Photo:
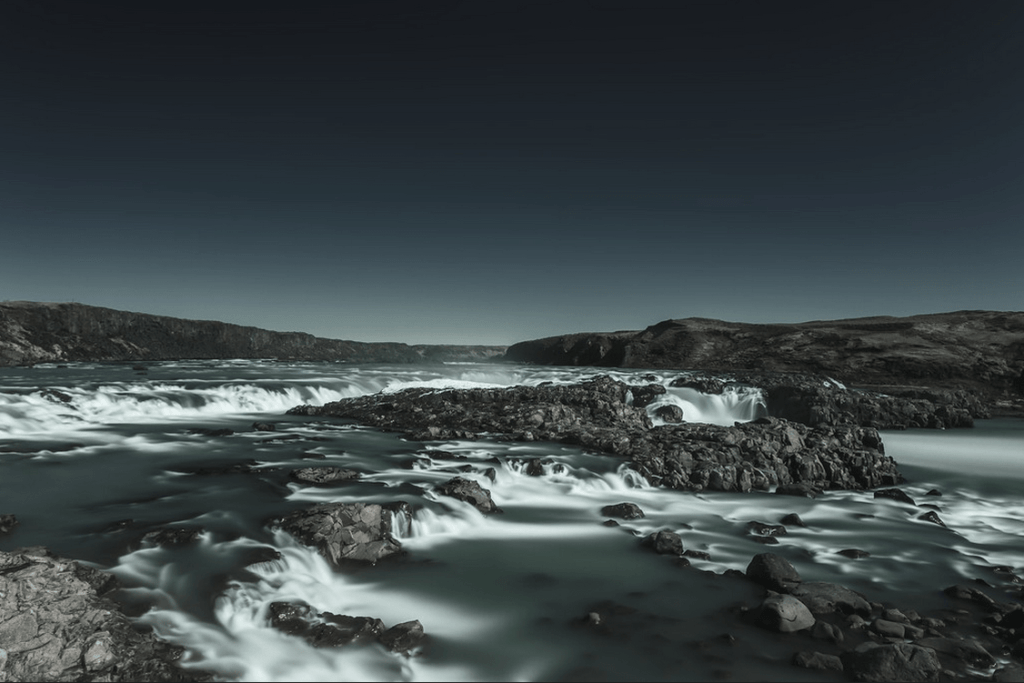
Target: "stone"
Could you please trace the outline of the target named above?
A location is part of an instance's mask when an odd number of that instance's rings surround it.
[[[302,543],[315,548],[337,569],[351,562],[374,564],[383,559],[401,552],[401,544],[391,535],[391,509],[378,504],[360,503],[331,503],[319,504],[311,508],[294,512],[282,518],[274,520],[274,524],[291,534]]]
[[[657,407],[654,411],[654,415],[666,423],[679,423],[683,422],[684,416],[683,410],[677,405],[673,404],[668,404]]]
[[[788,513],[779,520],[781,524],[788,526],[797,526],[805,528],[808,526],[797,513]]]
[[[14,528],[18,523],[16,516],[12,514],[4,514],[0,516],[0,535],[10,534]]]
[[[755,623],[764,628],[784,633],[789,633],[811,628],[815,623],[815,618],[804,604],[790,595],[771,593],[762,603],[755,614]]]
[[[379,638],[380,642],[388,649],[395,653],[410,654],[425,642],[425,634],[422,624],[416,620],[396,624],[382,633]]]
[[[645,514],[641,508],[634,503],[625,502],[612,505],[607,505],[601,508],[601,514],[607,517],[617,517],[623,519],[630,520],[644,518]]]
[[[872,629],[878,634],[883,636],[902,639],[905,635],[905,629],[904,625],[884,619],[878,618],[872,624]]]
[[[972,667],[980,669],[988,669],[996,664],[995,658],[979,643],[975,640],[971,639],[947,637],[926,637],[916,641],[919,646],[930,648],[941,654],[960,660]]]
[[[793,660],[793,664],[800,667],[809,669],[827,671],[825,670],[843,671],[843,665],[841,660],[838,656],[825,654],[818,652],[808,652],[802,651],[795,654]]]
[[[55,555],[44,548],[27,548],[11,552],[0,552],[0,680],[13,681],[74,680],[133,681],[210,681],[213,677],[198,669],[184,669],[177,666],[184,650],[160,640],[152,633],[137,630],[131,620],[107,595],[119,585],[113,576]]]
[[[358,478],[361,474],[354,470],[328,466],[321,467],[309,467],[292,470],[289,475],[293,480],[316,485],[329,485],[337,482],[346,481],[350,481]]]
[[[910,643],[881,644],[866,641],[851,651],[844,652],[841,657],[845,673],[855,681],[903,681],[910,682],[937,681],[942,668],[934,650]]]
[[[500,508],[492,500],[489,490],[483,487],[477,482],[460,477],[454,477],[436,488],[439,493],[471,504],[481,512],[485,514],[500,512]]]
[[[945,528],[947,526],[938,515],[935,511],[929,511],[918,516],[917,518],[937,525]]]
[[[837,551],[837,554],[853,559],[861,559],[870,557],[870,553],[861,549],[855,549],[854,548]]]
[[[848,615],[855,614],[864,617],[870,617],[872,611],[869,602],[860,594],[842,585],[826,582],[803,582],[790,592],[807,606],[814,615],[825,615],[837,612]]]
[[[897,488],[891,488],[874,491],[873,498],[885,498],[894,500],[914,506],[916,506],[915,501],[901,489]]]
[[[751,580],[771,590],[781,593],[789,593],[801,583],[801,576],[794,566],[784,558],[774,553],[761,553],[752,558],[746,569],[746,577]]]
[[[644,538],[641,542],[643,546],[652,548],[657,554],[666,554],[682,556],[684,548],[681,537],[675,532],[668,530],[662,530],[651,534]]]

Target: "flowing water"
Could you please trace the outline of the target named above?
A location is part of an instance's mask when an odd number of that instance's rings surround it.
[[[798,513],[807,527],[792,526],[770,549],[790,559],[806,579],[840,582],[880,602],[924,610],[944,604],[940,588],[981,578],[998,585],[1006,569],[1024,574],[1024,420],[982,420],[974,430],[884,432],[885,446],[909,481],[903,487],[917,502],[935,504],[946,528],[917,518],[923,510],[860,492],[831,492],[814,500],[768,494],[686,493],[653,488],[619,459],[555,444],[484,441],[414,442],[343,420],[285,416],[288,407],[410,387],[488,387],[573,381],[605,373],[632,384],[669,383],[682,372],[460,364],[413,367],[238,360],[149,363],[143,372],[126,365],[82,364],[0,369],[0,514],[16,513],[20,526],[0,540],[0,550],[36,544],[114,572],[128,588],[122,597],[140,606],[138,620],[188,650],[185,665],[202,667],[227,680],[708,680],[823,680],[830,675],[791,667],[792,647],[775,635],[740,624],[729,610],[755,604],[758,593],[746,581],[723,575],[767,548],[748,533],[747,522],[777,523],[786,513]],[[395,524],[407,556],[355,571],[336,572],[316,553],[268,526],[269,519],[322,501],[409,502],[415,511],[411,525]],[[376,644],[319,650],[269,627],[266,606],[277,600],[304,600],[320,611],[381,618],[387,626],[418,618],[430,638],[412,658],[387,652]],[[745,388],[710,397],[689,389],[672,388],[647,410],[673,402],[688,421],[727,424],[754,419],[765,411],[759,391]],[[481,481],[504,513],[485,517],[466,503],[434,494],[433,487],[457,474]],[[679,532],[687,548],[710,554],[685,569],[640,547],[639,538],[661,528]],[[301,485],[286,476],[292,468],[335,465],[365,472],[361,479],[323,488]],[[200,542],[171,548],[141,544],[143,533],[167,526],[203,527]],[[604,527],[601,507],[627,501],[641,506],[647,517]],[[607,603],[621,605],[614,629],[585,625],[588,611],[615,612]],[[544,475],[527,475],[526,462],[544,457]],[[855,561],[836,553],[851,547],[871,555]],[[216,469],[231,464],[250,463],[252,472]],[[273,432],[253,430],[255,421],[274,423]],[[715,638],[726,631],[738,637],[735,646]]]

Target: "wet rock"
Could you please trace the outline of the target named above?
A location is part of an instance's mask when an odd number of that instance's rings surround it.
[[[917,644],[934,650],[940,655],[940,659],[944,656],[957,660],[975,668],[984,669],[990,668],[996,664],[995,658],[979,643],[972,639],[947,637],[928,637],[917,640]]]
[[[679,406],[672,404],[660,406],[654,410],[654,415],[666,423],[680,423],[684,420],[684,415],[682,410]]]
[[[994,611],[997,607],[996,602],[990,597],[981,591],[972,587],[957,584],[943,589],[944,594],[952,598],[966,600],[981,606],[990,611]]]
[[[786,495],[810,498],[815,498],[822,493],[821,489],[809,484],[803,483],[791,483],[787,484],[780,484],[776,489],[774,493],[781,495]]]
[[[698,559],[706,561],[711,561],[711,556],[708,552],[690,549],[688,549],[683,552],[683,556],[689,558]]]
[[[197,542],[204,531],[202,528],[188,527],[175,527],[155,530],[147,533],[142,537],[141,542],[145,545],[152,545],[166,547],[180,546],[191,544]]]
[[[790,595],[772,593],[762,602],[755,615],[755,623],[767,629],[784,633],[791,633],[812,627],[815,622],[815,618],[803,603]]]
[[[843,665],[841,660],[838,656],[825,654],[818,652],[808,652],[802,651],[795,654],[793,660],[793,664],[800,667],[808,669],[827,671],[825,670],[843,671]]]
[[[684,548],[681,537],[675,532],[668,530],[662,530],[650,534],[641,541],[641,545],[652,549],[659,554],[666,554],[682,556]]]
[[[5,514],[0,516],[0,535],[9,534],[19,522],[14,514]]]
[[[70,404],[72,401],[72,396],[65,392],[51,388],[47,388],[40,392],[43,397],[52,402],[57,403]]]
[[[915,501],[907,494],[902,490],[898,488],[889,488],[891,489],[876,490],[873,495],[874,498],[885,498],[894,500],[914,506],[916,506]]]
[[[754,536],[767,537],[774,537],[788,534],[788,530],[782,525],[776,525],[768,524],[757,521],[751,521],[746,524],[747,533]]]
[[[918,516],[917,518],[937,525],[945,528],[946,526],[937,513],[933,511],[929,511]]]
[[[378,504],[360,503],[334,503],[320,504],[308,509],[297,511],[275,521],[276,525],[294,536],[297,540],[316,549],[335,567],[341,567],[350,562],[374,564],[401,551],[401,544],[393,538],[391,531],[391,509]]]
[[[485,514],[500,512],[500,508],[493,502],[489,490],[481,486],[477,482],[459,477],[454,477],[437,488],[439,493],[469,503]]]
[[[841,628],[837,625],[821,621],[817,621],[812,629],[812,636],[817,639],[828,640],[837,645],[841,645],[845,641],[845,636]]]
[[[356,479],[360,476],[360,473],[354,470],[328,466],[321,467],[309,467],[296,469],[291,471],[289,477],[297,481],[318,485],[328,485],[343,481],[348,481]]]
[[[928,496],[941,497],[943,494],[937,489],[932,488],[924,495]]]
[[[612,505],[607,505],[601,508],[601,514],[607,517],[614,517],[629,520],[644,518],[645,514],[641,508],[634,503],[625,502]]]
[[[414,620],[394,625],[380,635],[379,640],[384,646],[393,652],[406,654],[410,654],[425,642],[425,633],[422,625],[418,620]]]
[[[844,614],[855,614],[865,617],[870,617],[872,610],[870,604],[861,594],[841,585],[827,582],[803,582],[791,591],[793,595],[800,599],[810,610],[814,615],[824,615],[840,612]]]
[[[632,404],[635,407],[645,407],[653,402],[660,396],[665,394],[666,390],[664,386],[659,384],[650,384],[642,386],[634,386],[629,389],[633,397]]]
[[[913,682],[938,680],[941,664],[933,650],[909,643],[881,644],[865,642],[853,650],[842,653],[841,658],[846,674],[855,681],[902,681]]]
[[[677,378],[670,383],[670,387],[683,388],[690,388],[704,394],[715,395],[719,395],[724,392],[726,384],[722,379],[714,377],[702,376],[688,376]]]
[[[39,681],[43,680],[168,681],[212,680],[209,675],[197,669],[181,669],[177,664],[184,650],[159,640],[153,634],[138,631],[118,605],[105,596],[118,585],[113,576],[54,555],[43,547],[0,553],[0,679],[12,681]]]
[[[861,559],[870,557],[870,553],[861,549],[850,548],[838,551],[837,554],[853,559]]]
[[[252,424],[251,429],[254,431],[263,432],[276,431],[276,425],[272,423],[267,422],[257,421]]]
[[[788,513],[779,520],[781,524],[788,526],[797,526],[806,528],[807,525],[797,513]]]
[[[801,577],[795,567],[784,558],[774,553],[761,553],[752,558],[746,569],[746,577],[751,580],[771,590],[782,593],[789,593],[801,583]]]
[[[884,619],[879,618],[874,621],[871,626],[872,630],[882,636],[901,639],[905,637],[905,629],[904,625]]]
[[[233,430],[228,428],[195,428],[188,430],[188,434],[197,435],[215,437],[229,436],[235,433]]]

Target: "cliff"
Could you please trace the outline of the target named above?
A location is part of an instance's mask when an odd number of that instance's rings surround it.
[[[25,365],[44,362],[165,360],[180,359],[263,358],[395,363],[437,362],[441,360],[472,360],[502,354],[503,347],[413,347],[400,343],[371,343],[321,338],[299,332],[280,332],[214,321],[200,321],[122,311],[73,303],[2,302],[0,306],[0,366]]]
[[[876,317],[788,324],[747,324],[700,318],[668,320],[639,331],[565,335],[517,343],[508,349],[504,359],[526,363],[644,368],[669,368],[723,372],[783,372],[825,375],[854,386],[922,386],[978,391],[991,399],[1019,397],[1024,394],[1024,312],[962,311],[905,317]]]

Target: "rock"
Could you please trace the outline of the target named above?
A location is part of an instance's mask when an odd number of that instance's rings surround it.
[[[645,407],[653,402],[657,397],[665,394],[666,390],[664,386],[659,384],[650,384],[642,386],[635,386],[631,387],[630,391],[632,395],[632,405],[635,407]]]
[[[658,407],[654,411],[654,415],[666,423],[681,423],[685,417],[682,410],[679,406],[672,404],[667,404]]]
[[[797,513],[788,513],[779,520],[781,524],[788,526],[797,526],[806,528],[807,525]]]
[[[996,664],[995,658],[980,644],[976,640],[970,639],[946,637],[926,637],[918,640],[917,644],[923,647],[931,648],[941,655],[945,655],[978,669],[988,669]]]
[[[872,630],[882,636],[901,639],[905,637],[905,629],[904,625],[884,619],[879,618],[874,621],[871,626]]]
[[[786,535],[789,531],[782,525],[776,525],[768,524],[757,521],[749,521],[746,526],[747,532],[752,535],[764,537]]]
[[[946,526],[937,513],[933,511],[929,511],[918,516],[917,518],[937,525],[945,528]]]
[[[339,568],[350,562],[374,564],[401,551],[401,544],[391,535],[391,511],[380,504],[356,503],[334,503],[320,504],[305,510],[301,510],[275,520],[275,524],[295,537],[299,541],[316,549],[335,567]]]
[[[295,480],[316,485],[327,485],[342,481],[348,481],[356,479],[360,476],[360,473],[354,470],[328,466],[321,467],[309,467],[296,469],[291,471],[289,476]]]
[[[490,491],[476,482],[459,477],[455,477],[441,485],[437,489],[439,493],[469,503],[486,515],[500,511],[491,498]]]
[[[9,534],[19,522],[14,514],[5,514],[0,516],[0,535]]]
[[[785,633],[795,632],[812,627],[815,623],[815,618],[803,603],[790,595],[772,593],[762,602],[755,615],[755,623],[767,629]]]
[[[837,554],[853,559],[861,559],[865,558],[870,557],[870,552],[859,549],[855,549],[854,548],[837,551]]]
[[[841,658],[846,674],[855,681],[904,681],[908,682],[937,681],[941,669],[941,665],[934,650],[910,643],[880,644],[866,641],[853,650],[842,653]]]
[[[68,404],[72,403],[72,396],[65,392],[52,388],[48,388],[41,391],[40,393],[43,397],[52,402]]]
[[[9,681],[76,680],[137,681],[210,681],[211,676],[197,669],[181,669],[177,664],[184,650],[159,640],[150,632],[139,632],[117,604],[104,595],[118,585],[113,576],[56,556],[42,547],[0,553],[0,679]]]
[[[616,517],[628,520],[644,518],[645,514],[641,508],[634,503],[625,502],[612,505],[607,505],[601,508],[601,514],[607,517]]]
[[[790,592],[796,597],[800,599],[814,615],[827,615],[838,611],[844,614],[855,614],[865,617],[870,616],[872,611],[869,603],[862,595],[841,585],[827,582],[803,582]]]
[[[845,639],[845,635],[839,626],[822,621],[817,621],[812,630],[812,637],[819,639],[828,640],[838,645],[843,643]]]
[[[652,548],[657,554],[666,554],[682,556],[684,548],[681,537],[675,532],[668,530],[661,530],[650,534],[641,541],[641,545]]]
[[[826,670],[843,671],[843,665],[841,660],[838,656],[825,654],[818,652],[806,652],[802,651],[795,654],[793,660],[793,664],[800,667],[815,670]]]
[[[272,423],[258,421],[253,423],[251,429],[254,431],[266,432],[271,431],[276,431],[276,426]]]
[[[670,387],[683,388],[690,388],[704,394],[715,395],[719,395],[723,393],[725,389],[725,382],[719,378],[704,376],[686,376],[677,378],[670,383]]]
[[[216,437],[229,436],[235,433],[233,430],[228,428],[193,428],[193,429],[188,430],[188,434]]]
[[[875,491],[873,495],[874,498],[887,498],[908,504],[916,507],[915,501],[907,494],[902,490],[898,488],[889,488],[891,489],[886,489]]]
[[[424,643],[425,636],[422,624],[417,620],[397,624],[383,632],[378,639],[387,648],[393,652],[408,654]]]
[[[178,546],[190,544],[198,541],[204,531],[202,528],[184,527],[175,527],[156,530],[146,533],[141,540],[144,545],[169,546]]]
[[[789,593],[801,583],[800,575],[794,566],[781,556],[773,553],[761,553],[753,557],[746,569],[746,577],[751,580],[773,591],[781,593]]]
[[[981,606],[990,611],[994,611],[998,608],[996,602],[990,597],[981,591],[969,586],[955,585],[943,589],[944,594],[955,599],[967,600]]]
[[[774,493],[781,495],[786,495],[811,498],[815,498],[822,493],[821,489],[809,484],[803,483],[792,483],[788,484],[780,484],[776,489]]]

